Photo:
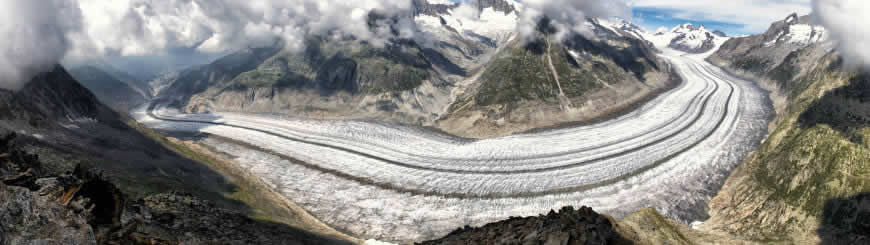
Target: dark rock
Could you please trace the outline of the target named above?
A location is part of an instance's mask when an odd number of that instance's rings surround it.
[[[132,202],[112,183],[90,169],[78,167],[73,171],[58,175],[42,175],[41,164],[36,158],[23,152],[14,140],[14,136],[0,137],[0,154],[6,152],[6,159],[0,159],[0,174],[16,176],[24,174],[18,170],[25,169],[34,181],[0,183],[0,244],[347,244],[344,242],[326,238],[282,224],[253,220],[241,213],[217,208],[214,203],[202,200],[191,194],[175,192],[152,195]]]
[[[441,239],[421,242],[426,245],[433,244],[613,244],[623,241],[614,229],[613,225],[608,218],[595,212],[590,208],[584,206],[577,210],[570,206],[563,208],[557,212],[552,210],[546,215],[528,217],[522,218],[512,217],[507,220],[489,224],[476,228],[466,227],[455,230]]]

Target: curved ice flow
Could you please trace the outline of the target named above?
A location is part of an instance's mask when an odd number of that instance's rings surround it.
[[[358,234],[393,240],[405,241],[438,235],[465,224],[479,224],[513,215],[531,215],[564,205],[588,205],[615,215],[650,206],[658,207],[662,212],[685,220],[699,218],[697,213],[676,211],[675,206],[702,203],[711,196],[726,174],[760,140],[769,111],[763,104],[764,94],[750,83],[733,78],[695,57],[666,56],[685,78],[684,84],[628,115],[600,124],[476,141],[463,140],[402,126],[360,121],[322,121],[239,114],[185,115],[166,110],[155,111],[159,118],[188,121],[176,122],[151,118],[145,111],[135,114],[139,120],[151,126],[167,129],[206,132],[242,141],[269,151],[272,154],[254,153],[224,143],[214,143],[218,149],[240,157],[239,163],[326,222]],[[321,170],[328,170],[371,181],[367,185]],[[275,154],[300,160],[310,165],[303,166],[278,158]]]

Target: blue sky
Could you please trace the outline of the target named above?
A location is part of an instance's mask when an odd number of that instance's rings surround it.
[[[650,31],[654,31],[661,27],[665,27],[669,29],[677,25],[688,23],[692,23],[698,25],[703,25],[710,30],[719,30],[731,35],[737,35],[748,34],[745,29],[746,25],[741,23],[731,22],[731,23],[700,18],[694,19],[686,19],[677,16],[679,10],[655,8],[642,7],[640,8],[633,8],[632,18],[634,23]]]
[[[793,12],[802,15],[809,14],[811,10],[811,0],[667,0],[628,0],[633,9],[633,18],[635,23],[650,30],[654,30],[662,26],[668,27],[689,22],[704,25],[711,29],[719,29],[731,35],[751,34],[765,32],[772,22],[784,19]]]
[[[632,17],[634,22],[640,26],[652,31],[662,27],[671,28],[676,25],[687,23],[702,24],[711,29],[717,29],[732,35],[752,34],[764,32],[772,22],[784,19],[791,13],[797,13],[803,15],[811,13],[811,0],[625,0],[633,9]],[[460,0],[451,0],[455,2],[460,2]]]

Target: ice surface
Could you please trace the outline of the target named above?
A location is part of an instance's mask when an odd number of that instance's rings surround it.
[[[235,162],[290,199],[300,204],[324,222],[363,237],[386,241],[407,242],[438,237],[464,225],[480,225],[513,216],[534,215],[569,205],[586,205],[618,218],[641,208],[654,207],[664,214],[687,223],[705,218],[706,202],[716,193],[728,174],[763,137],[771,110],[762,91],[752,83],[732,77],[702,60],[709,54],[689,55],[665,48],[662,56],[670,61],[685,79],[683,84],[631,113],[599,124],[475,141],[456,138],[408,126],[366,121],[331,121],[236,113],[192,115],[161,107],[149,114],[144,107],[133,113],[137,120],[151,127],[170,130],[204,132],[244,142],[246,146],[211,138],[203,142],[236,158]]]

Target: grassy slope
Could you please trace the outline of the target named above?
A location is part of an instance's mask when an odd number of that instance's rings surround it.
[[[133,128],[171,150],[189,159],[205,164],[228,179],[237,188],[231,193],[225,193],[227,198],[242,202],[250,207],[249,217],[258,220],[281,223],[329,237],[347,241],[359,242],[357,239],[338,232],[324,224],[309,214],[303,209],[272,190],[264,183],[255,177],[236,167],[233,163],[217,154],[193,142],[187,142],[172,138],[168,138],[147,127],[129,119],[128,124]],[[162,188],[158,186],[154,188]]]
[[[835,55],[828,55],[806,75],[785,81],[776,81],[790,83],[783,92],[788,95],[788,106],[776,116],[778,123],[768,138],[756,152],[750,155],[729,179],[718,196],[711,203],[712,220],[707,226],[763,241],[774,241],[803,243],[817,241],[816,229],[820,226],[825,204],[834,198],[846,198],[861,193],[870,192],[870,145],[866,139],[870,138],[870,125],[855,123],[846,126],[823,123],[808,123],[801,119],[817,113],[826,113],[839,110],[840,105],[830,103],[831,90],[848,85],[857,74],[841,72]],[[836,121],[843,120],[844,113],[827,115],[816,115]],[[744,63],[735,63],[731,68],[742,70]],[[774,79],[783,80],[776,72],[772,72]],[[823,109],[807,110],[812,107]],[[844,98],[851,101],[856,98]]]
[[[311,46],[304,52],[283,51],[268,59],[261,65],[252,70],[243,73],[231,81],[217,85],[215,93],[225,89],[236,90],[245,90],[251,88],[267,88],[271,87],[295,89],[302,88],[317,88],[318,73],[322,70],[327,72],[336,69],[330,66],[328,60],[335,57],[343,57],[356,62],[356,78],[363,86],[356,92],[371,93],[402,91],[413,89],[429,78],[428,67],[428,62],[422,55],[422,50],[416,46],[390,46],[383,48],[376,48],[366,44],[355,44],[338,41],[331,42],[313,39],[307,44]]]

